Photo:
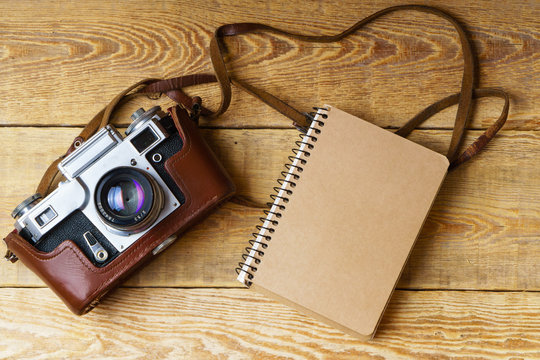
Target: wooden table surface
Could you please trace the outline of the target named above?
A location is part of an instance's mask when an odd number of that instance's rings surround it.
[[[400,280],[373,342],[362,342],[243,287],[235,279],[235,267],[298,134],[288,119],[235,88],[230,111],[215,121],[202,120],[203,134],[238,184],[238,195],[183,237],[85,317],[76,317],[24,264],[0,262],[0,357],[17,359],[72,358],[272,359],[443,358],[540,358],[540,15],[539,1],[456,1],[426,1],[449,11],[467,25],[479,57],[479,85],[500,87],[512,94],[510,117],[502,132],[479,157],[448,175]],[[32,193],[47,165],[65,151],[82,126],[120,90],[143,78],[175,76],[211,70],[208,47],[213,30],[223,23],[255,21],[310,34],[333,34],[377,10],[397,3],[391,0],[327,2],[322,1],[254,2],[245,0],[207,1],[33,1],[0,1],[0,139],[0,233],[7,234],[14,226],[9,212],[23,199]],[[238,77],[263,88],[304,110],[327,102],[386,128],[396,127],[429,104],[459,89],[462,67],[461,49],[451,25],[433,16],[409,11],[386,16],[345,41],[328,45],[298,42],[279,35],[257,34],[227,40],[231,71]],[[455,107],[430,120],[410,138],[441,153],[447,148]],[[501,100],[479,100],[468,134],[468,142],[495,120],[502,108]],[[128,104],[115,117],[121,126],[128,125],[129,114],[140,106],[169,103],[165,100],[138,99]],[[219,90],[214,85],[191,89],[211,107],[218,103]]]

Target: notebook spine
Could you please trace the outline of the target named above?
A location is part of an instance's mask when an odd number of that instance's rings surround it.
[[[324,122],[321,118],[326,120],[328,108],[314,107],[315,111],[308,114],[312,121],[311,126],[305,134],[299,134],[300,140],[295,142],[296,147],[292,149],[293,155],[288,157],[289,162],[285,164],[285,170],[281,172],[282,177],[277,180],[278,185],[272,189],[276,192],[269,197],[273,200],[265,205],[269,208],[263,211],[266,216],[258,218],[262,224],[256,226],[257,232],[252,233],[253,238],[249,240],[249,245],[242,256],[243,261],[238,263],[236,270],[238,276],[238,280],[242,282],[247,286],[251,286],[255,274],[264,254],[270,243],[276,227],[285,210],[290,197],[293,193],[298,181],[311,153],[317,141],[317,137],[321,132]]]

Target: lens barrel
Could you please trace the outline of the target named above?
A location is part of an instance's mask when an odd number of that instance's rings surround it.
[[[100,179],[96,188],[95,197],[96,206],[101,220],[110,228],[120,235],[127,235],[145,230],[156,221],[164,204],[164,197],[162,189],[152,176],[138,169],[127,167],[119,167],[107,173]]]

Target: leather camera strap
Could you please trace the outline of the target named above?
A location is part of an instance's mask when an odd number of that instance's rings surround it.
[[[451,22],[458,34],[462,48],[464,65],[461,91],[436,102],[419,113],[395,132],[399,135],[405,136],[430,117],[449,106],[458,105],[454,127],[447,155],[450,162],[450,168],[454,168],[466,161],[479,152],[495,135],[507,119],[509,107],[509,96],[502,90],[491,88],[474,89],[475,71],[475,63],[471,45],[463,28],[455,18],[443,11],[433,7],[418,5],[404,5],[386,8],[363,19],[341,33],[334,35],[311,36],[289,32],[259,23],[243,23],[223,25],[216,29],[210,44],[210,54],[215,74],[194,74],[165,80],[153,79],[145,79],[130,87],[118,95],[91,120],[75,140],[66,154],[54,162],[47,170],[36,191],[44,196],[54,188],[60,180],[57,165],[63,158],[102,127],[108,124],[115,108],[124,100],[137,94],[163,93],[192,112],[195,117],[201,115],[214,118],[224,113],[229,107],[231,100],[231,83],[271,106],[284,115],[292,119],[295,126],[304,131],[311,123],[311,116],[298,110],[269,93],[244,82],[233,78],[227,69],[223,54],[227,51],[223,39],[227,36],[233,36],[263,31],[281,34],[301,41],[327,43],[339,41],[354,33],[368,23],[386,14],[400,10],[413,10],[433,14]],[[470,120],[473,97],[499,97],[506,101],[498,119],[462,153],[457,155],[465,133],[466,127]],[[200,97],[189,97],[183,90],[185,87],[218,81],[221,91],[221,101],[217,110],[212,111],[202,106]]]

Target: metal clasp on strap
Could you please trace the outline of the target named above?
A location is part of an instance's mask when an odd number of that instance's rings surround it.
[[[5,261],[10,261],[12,263],[16,263],[14,262],[18,261],[18,257],[12,252],[13,251],[7,250],[5,256],[3,257],[7,260]]]

